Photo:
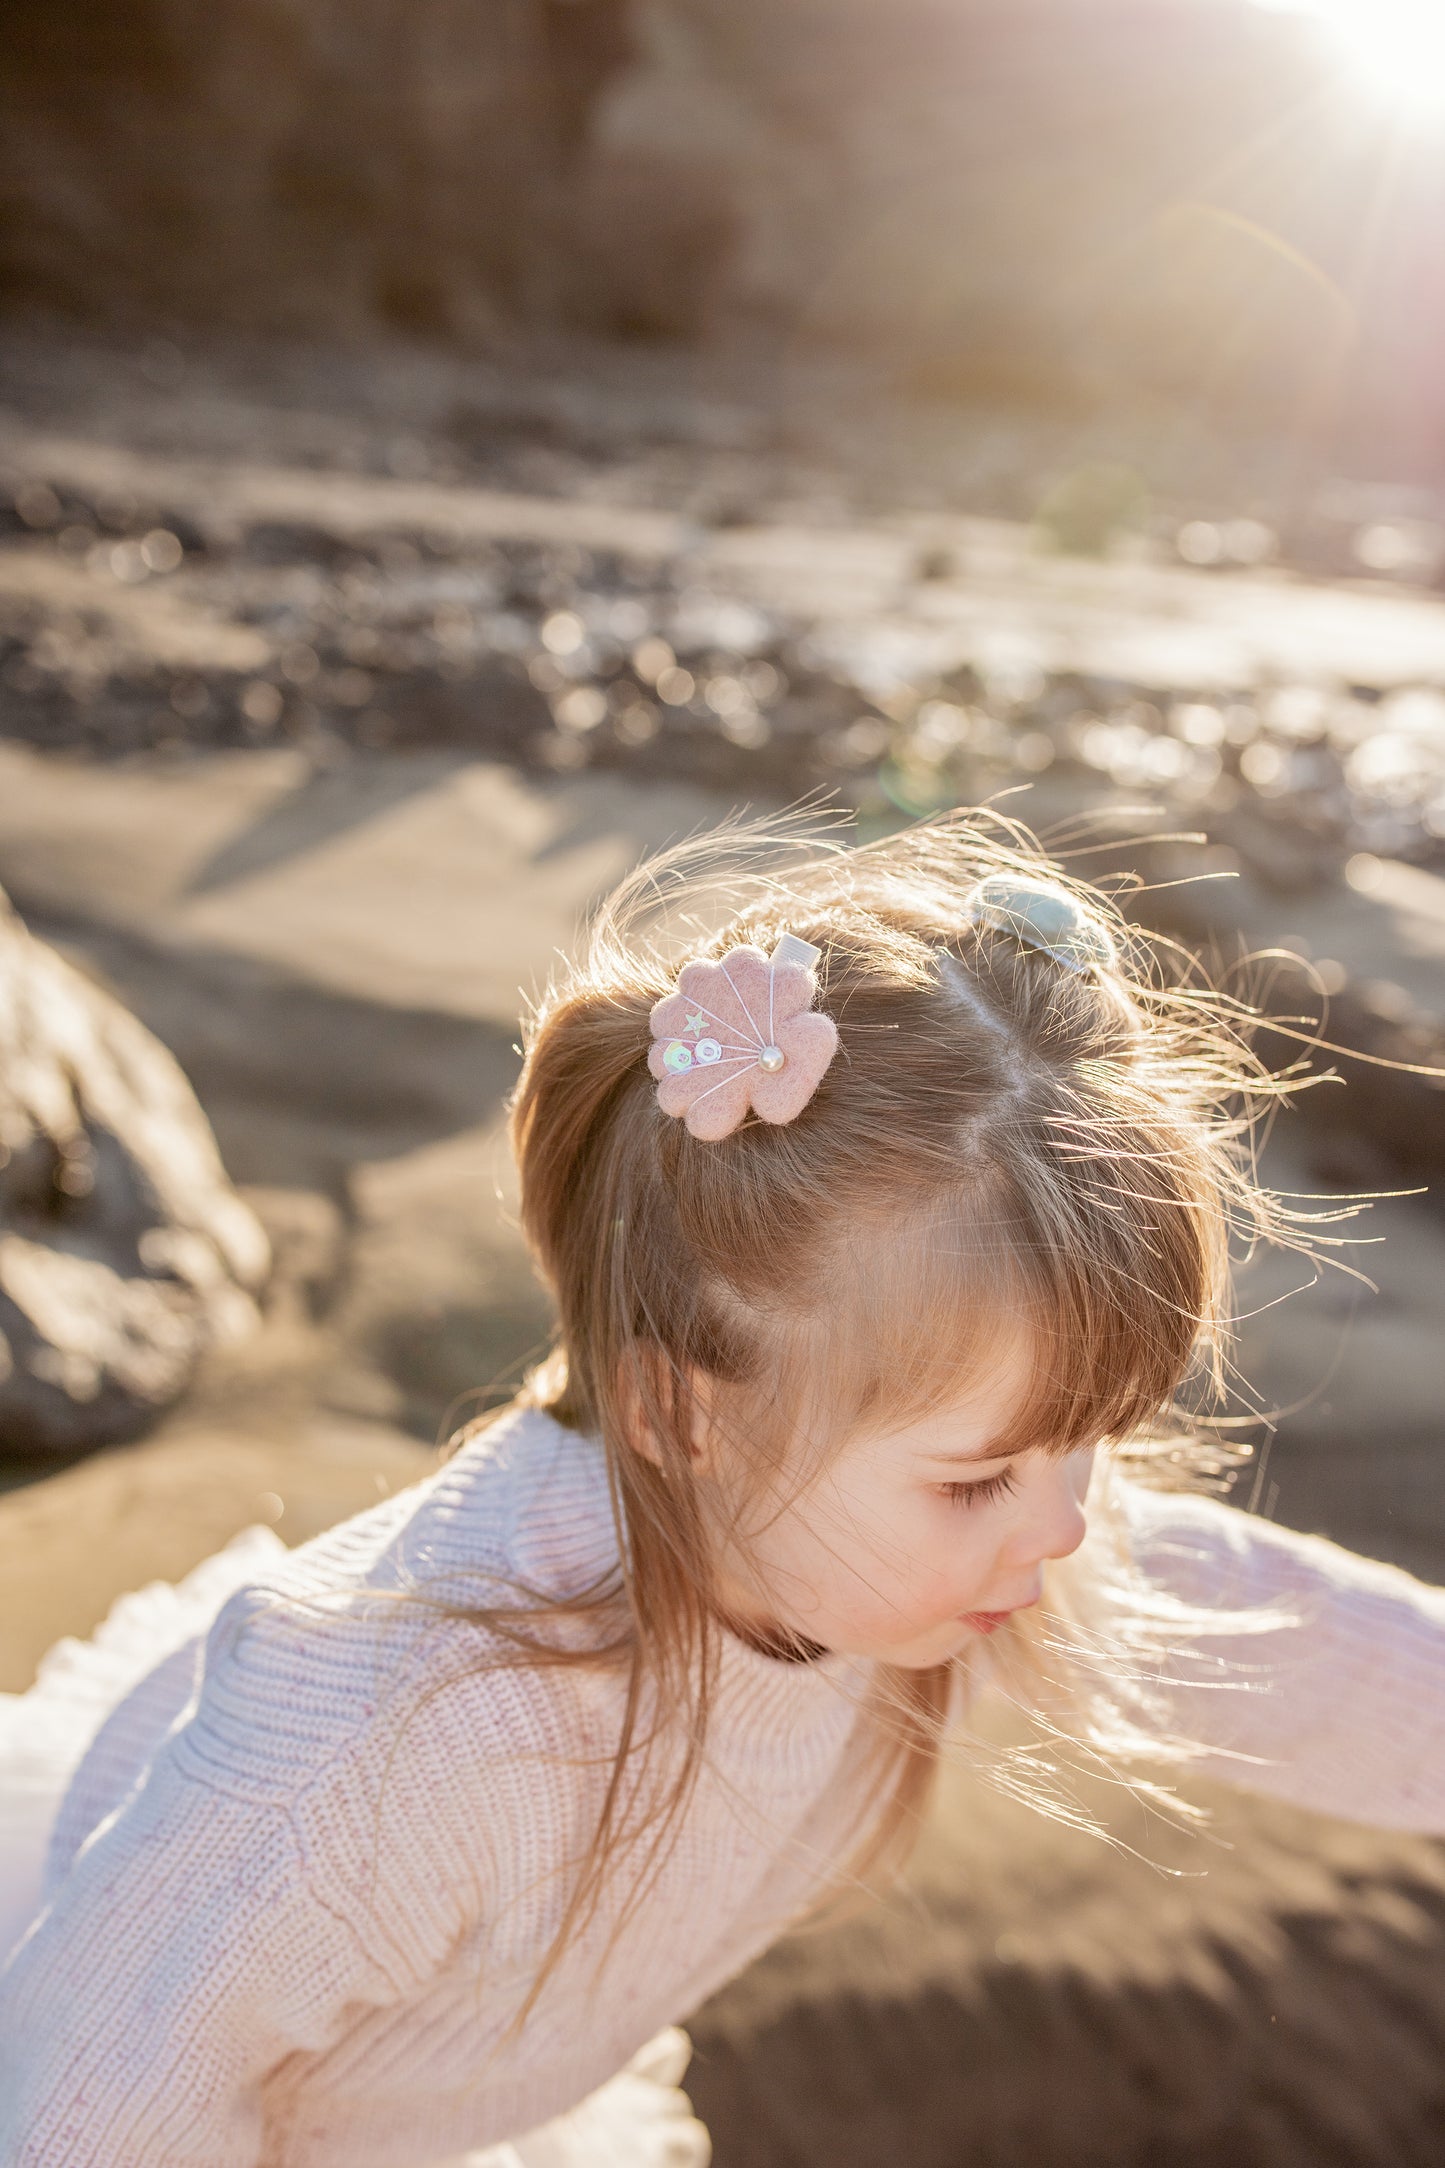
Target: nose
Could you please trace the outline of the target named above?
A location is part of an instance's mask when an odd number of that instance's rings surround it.
[[[1038,1473],[1035,1510],[1018,1529],[1020,1551],[1032,1564],[1065,1558],[1073,1554],[1084,1540],[1087,1526],[1083,1503],[1088,1471],[1076,1465],[1076,1455],[1062,1461],[1049,1461]]]

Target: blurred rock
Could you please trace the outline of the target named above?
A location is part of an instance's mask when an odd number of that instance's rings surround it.
[[[228,1183],[207,1121],[173,1056],[118,1002],[33,937],[0,896],[0,1444],[8,1457],[70,1453],[138,1434],[183,1392],[205,1347],[246,1334],[256,1322],[255,1296],[268,1274],[269,1248],[262,1227]]]
[[[330,0],[249,0],[219,16],[196,0],[130,0],[120,9],[85,0],[58,16],[40,0],[16,0],[0,30],[0,185],[15,208],[0,255],[0,280],[12,291],[100,311],[134,307],[308,328],[389,322],[415,332],[477,334],[502,312],[524,317],[548,309],[573,169],[597,93],[628,54],[629,0],[515,0],[483,9],[437,0],[406,8],[379,0],[358,9]],[[179,356],[160,345],[153,366],[172,374]]]
[[[781,0],[416,0],[238,1],[219,17],[199,0],[12,2],[0,17],[0,187],[10,211],[0,245],[0,293],[91,315],[329,332],[385,326],[477,347],[525,325],[702,340],[760,330],[887,354],[903,382],[933,394],[1078,412],[1105,398],[1189,400],[1190,427],[1227,415],[1329,428],[1394,451],[1435,442],[1445,294],[1435,247],[1440,159],[1420,142],[1395,158],[1391,131],[1298,15],[1215,0]],[[186,369],[182,349],[162,337],[147,361],[154,382],[174,388]],[[1409,536],[1371,540],[1362,563],[1422,553]]]
[[[1391,1188],[1401,1177],[1428,1182],[1438,1210],[1445,1147],[1445,879],[1423,867],[1356,852],[1335,878],[1327,878],[1322,852],[1312,879],[1283,877],[1302,864],[1306,839],[1284,823],[1219,823],[1227,844],[1171,839],[1143,849],[1142,888],[1131,908],[1158,928],[1183,938],[1215,974],[1255,1004],[1269,1021],[1257,1038],[1256,1052],[1277,1071],[1300,1061],[1339,1080],[1300,1092],[1295,1103],[1327,1184],[1347,1189]]]

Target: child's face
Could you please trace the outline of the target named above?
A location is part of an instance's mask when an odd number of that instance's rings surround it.
[[[916,1669],[939,1663],[1040,1597],[1043,1564],[1074,1552],[1085,1534],[1084,1502],[1094,1455],[1087,1449],[1062,1457],[1037,1450],[991,1454],[1028,1382],[1031,1351],[1026,1334],[1005,1324],[999,1332],[997,1360],[987,1378],[952,1406],[929,1414],[900,1429],[860,1438],[843,1448],[810,1487],[764,1514],[749,1537],[746,1561],[730,1553],[719,1576],[722,1605],[740,1624],[803,1638],[826,1648]]]

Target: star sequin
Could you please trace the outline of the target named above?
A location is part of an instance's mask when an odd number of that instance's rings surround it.
[[[706,1019],[702,1012],[693,1012],[686,1015],[686,1027],[691,1033],[702,1033],[706,1027]]]

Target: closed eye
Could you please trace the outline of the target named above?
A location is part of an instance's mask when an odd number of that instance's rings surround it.
[[[990,1477],[971,1482],[951,1482],[939,1486],[941,1494],[951,1503],[967,1507],[984,1504],[1011,1494],[1018,1488],[1014,1468],[1009,1467]]]

